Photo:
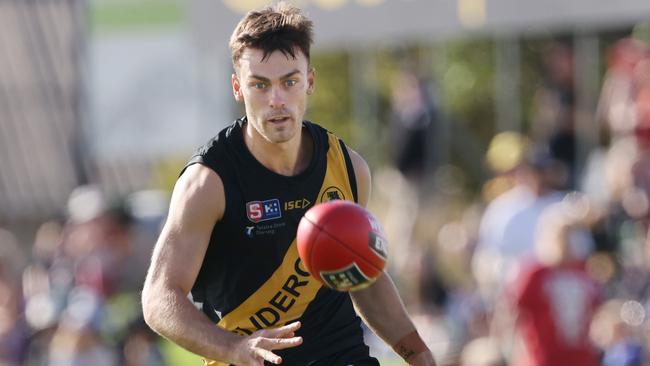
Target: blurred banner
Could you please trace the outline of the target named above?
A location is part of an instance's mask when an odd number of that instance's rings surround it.
[[[323,0],[293,1],[304,7],[316,24],[316,47],[351,45],[420,40],[441,39],[464,34],[468,31],[521,33],[563,29],[568,30],[584,27],[590,29],[615,26],[646,20],[650,17],[650,2],[643,0],[600,1],[590,0],[549,0],[543,1],[527,0]],[[266,0],[225,0],[221,1],[205,0],[192,0],[194,23],[204,47],[219,47],[225,43],[242,13],[266,5]]]

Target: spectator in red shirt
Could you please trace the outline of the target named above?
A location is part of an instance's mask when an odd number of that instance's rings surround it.
[[[578,229],[586,226],[591,216],[589,204],[584,198],[566,200],[548,207],[542,215],[538,228],[536,244],[537,258],[533,261],[522,262],[517,274],[508,289],[509,299],[518,315],[515,325],[516,332],[520,338],[523,349],[515,348],[511,365],[517,366],[571,366],[575,365],[588,366],[598,364],[598,356],[596,348],[591,344],[588,336],[590,324],[599,301],[599,291],[595,282],[586,272],[582,262],[574,258],[570,249],[570,244]]]

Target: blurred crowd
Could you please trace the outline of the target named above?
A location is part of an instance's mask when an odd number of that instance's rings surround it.
[[[87,185],[76,188],[69,198],[64,219],[44,222],[37,231],[29,258],[24,257],[16,239],[9,231],[0,231],[0,366],[29,365],[79,365],[164,365],[163,358],[158,345],[158,339],[146,325],[141,315],[139,295],[157,230],[166,208],[166,196],[158,192],[140,192],[124,199],[114,200],[106,195],[98,186]]]
[[[633,366],[650,365],[650,322],[647,315],[650,309],[650,46],[636,39],[624,38],[614,43],[607,51],[607,67],[596,111],[581,111],[576,99],[576,64],[570,42],[554,42],[545,49],[543,60],[544,81],[535,92],[527,131],[503,131],[493,136],[484,158],[492,176],[483,183],[479,200],[461,202],[440,198],[455,193],[462,184],[446,166],[438,167],[432,185],[413,172],[414,165],[405,166],[400,157],[414,150],[396,143],[394,169],[377,177],[383,186],[399,187],[379,191],[391,208],[386,220],[386,231],[392,246],[390,267],[410,305],[421,331],[425,333],[441,363],[471,366],[524,365],[580,365]],[[407,131],[410,126],[424,126],[422,118],[435,125],[439,116],[424,105],[411,102],[394,104],[398,125]],[[583,161],[579,161],[580,138],[577,117],[595,116],[590,127],[598,138]]]
[[[570,45],[556,42],[545,51],[543,85],[536,91],[529,132],[505,131],[494,135],[484,159],[493,175],[483,183],[478,200],[444,200],[445,196],[469,195],[459,189],[458,170],[448,166],[437,166],[432,185],[443,186],[441,193],[432,188],[425,167],[437,162],[430,144],[442,118],[432,92],[414,71],[404,70],[396,75],[393,85],[393,169],[376,173],[376,205],[386,205],[379,212],[391,244],[389,267],[422,334],[427,338],[441,365],[486,366],[511,365],[578,365],[633,366],[650,365],[650,230],[650,46],[640,41],[625,37],[608,50],[607,67],[597,111],[589,111],[600,140],[582,164],[577,163],[576,115],[580,115],[575,99],[575,63]],[[97,186],[79,186],[69,197],[65,217],[41,224],[31,245],[20,243],[9,230],[0,230],[0,366],[35,365],[167,365],[158,337],[150,331],[142,319],[139,296],[150,254],[167,207],[166,193],[146,191],[114,199]],[[390,351],[368,335],[374,353],[391,358]],[[31,248],[31,255],[24,256],[25,247]]]

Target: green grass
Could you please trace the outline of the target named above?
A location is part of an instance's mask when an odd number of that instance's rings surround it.
[[[394,359],[382,360],[380,358],[380,365],[383,366],[408,366],[405,362],[398,360]]]
[[[203,365],[203,361],[202,358],[166,340],[162,340],[160,346],[164,357],[168,366],[190,366],[194,365],[199,366]]]
[[[91,18],[94,29],[101,32],[133,28],[152,27],[167,27],[180,25],[184,21],[185,15],[184,10],[182,5],[183,1],[173,0],[142,0],[134,1],[116,0],[100,1],[96,0],[91,2]]]

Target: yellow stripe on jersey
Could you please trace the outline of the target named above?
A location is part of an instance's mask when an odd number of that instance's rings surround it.
[[[328,132],[329,149],[327,155],[327,172],[318,197],[318,203],[326,202],[333,199],[338,199],[354,201],[354,199],[346,166],[344,154],[338,139],[336,136]]]
[[[321,286],[320,282],[309,275],[299,257],[295,239],[286,253],[280,266],[262,286],[236,308],[223,317],[217,325],[223,329],[243,335],[250,334],[260,329],[278,327],[300,318],[317,293]],[[327,155],[327,169],[324,180],[317,198],[318,203],[325,202],[334,199],[354,200],[343,153],[337,137],[328,132],[329,147]],[[217,366],[228,366],[224,362],[204,360],[204,365]]]
[[[281,265],[269,279],[252,295],[235,309],[222,318],[218,324],[222,328],[242,334],[249,334],[260,329],[278,326],[299,318],[307,306],[313,299],[320,288],[320,283],[311,277],[300,260],[296,246],[296,241],[294,240],[287,252]]]

